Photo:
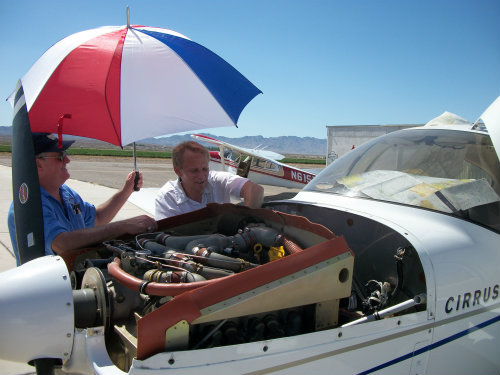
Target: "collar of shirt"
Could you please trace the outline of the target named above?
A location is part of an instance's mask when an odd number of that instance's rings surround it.
[[[64,202],[66,202],[70,204],[74,204],[74,200],[72,196],[69,192],[65,187],[65,185],[62,185],[59,189],[59,193],[64,207]],[[48,199],[55,201],[59,203],[59,201],[49,194],[47,190],[41,186],[40,187],[41,195],[47,198]]]
[[[174,186],[175,190],[174,191],[175,200],[176,204],[180,205],[181,204],[190,201],[194,201],[188,197],[185,192],[182,186],[180,179],[179,178],[175,181]],[[212,195],[213,188],[211,184],[210,176],[209,176],[206,187],[205,188],[203,194],[202,201],[201,203],[207,202],[208,198]]]

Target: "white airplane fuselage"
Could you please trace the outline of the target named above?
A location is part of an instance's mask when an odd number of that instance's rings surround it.
[[[408,239],[418,253],[425,275],[417,275],[426,281],[426,310],[350,326],[339,327],[297,336],[205,349],[158,353],[144,360],[135,360],[129,374],[153,373],[158,374],[185,374],[200,371],[207,374],[260,373],[313,374],[341,373],[346,374],[373,373],[396,374],[448,373],[459,374],[495,373],[500,367],[500,359],[497,354],[500,343],[500,274],[497,267],[500,262],[499,235],[481,227],[464,225],[461,220],[434,212],[421,211],[417,221],[412,208],[396,205],[388,212],[384,203],[341,197],[325,199],[324,194],[301,192],[292,201],[298,209],[304,201],[314,201],[333,210],[348,210],[354,215],[383,224]],[[82,330],[75,338],[74,356],[85,362],[87,352],[90,359],[99,360],[103,357],[100,349],[93,352],[91,348],[102,348],[104,338],[101,333]],[[278,202],[272,206],[282,209],[286,205]],[[89,345],[89,341],[100,344]]]
[[[302,188],[313,179],[315,174],[274,161],[254,158],[250,167],[247,178],[258,184],[277,186],[291,188]],[[227,171],[234,174],[238,174],[238,165],[230,159],[225,158],[223,165],[219,152],[211,151],[209,166],[211,170],[222,171]]]

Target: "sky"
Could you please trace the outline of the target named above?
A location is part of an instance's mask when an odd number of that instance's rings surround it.
[[[130,7],[131,23],[172,29],[207,47],[230,63],[263,92],[249,103],[240,116],[237,128],[213,128],[202,132],[232,137],[261,135],[265,137],[289,136],[327,138],[327,126],[345,125],[423,124],[447,110],[473,122],[500,94],[500,0],[128,0],[63,0],[0,0],[0,126],[11,126],[13,109],[5,100],[14,89],[17,82],[52,44],[73,33],[101,26],[126,24],[126,5]]]

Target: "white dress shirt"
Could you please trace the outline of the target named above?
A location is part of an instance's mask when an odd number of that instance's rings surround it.
[[[249,180],[240,176],[232,174],[228,172],[214,171],[209,171],[208,182],[203,193],[201,202],[195,201],[187,197],[179,179],[166,182],[158,193],[155,199],[155,219],[157,220],[189,212],[203,208],[209,203],[230,203],[232,199],[240,199],[240,193],[243,185]]]

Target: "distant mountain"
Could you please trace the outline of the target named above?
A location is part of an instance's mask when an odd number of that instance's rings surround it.
[[[265,149],[288,155],[301,155],[322,156],[326,155],[327,140],[318,138],[290,136],[272,137],[266,138],[262,136],[248,136],[237,138],[232,138],[212,135],[207,133],[200,133],[205,135],[240,147]],[[189,135],[175,135],[171,136],[158,138],[148,138],[136,142],[138,148],[147,148],[149,144],[155,148],[173,147],[182,141],[193,140]],[[67,139],[76,139],[78,145],[89,147],[88,144],[93,143],[101,145],[96,147],[109,147],[109,144],[102,142],[86,138],[67,136]],[[7,137],[11,137],[11,127],[0,126],[0,136]]]
[[[256,148],[269,150],[284,154],[311,155],[326,155],[326,147],[327,143],[326,139],[321,139],[310,137],[284,136],[278,137],[270,137],[266,138],[262,136],[248,136],[237,138],[232,138],[221,136],[217,136],[206,133],[200,133],[205,135],[233,145],[248,148]],[[167,146],[172,147],[183,141],[193,139],[188,135],[174,135],[174,136],[155,138],[150,138],[142,140],[137,143]]]
[[[12,134],[12,127],[8,126],[0,126],[0,135],[5,136],[11,136]]]

